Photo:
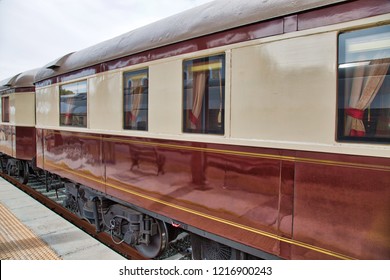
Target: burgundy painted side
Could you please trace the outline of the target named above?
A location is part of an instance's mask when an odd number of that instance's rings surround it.
[[[0,125],[0,152],[5,154],[11,157],[24,160],[31,160],[35,157],[36,151],[36,144],[35,127],[26,127],[10,125]]]
[[[352,1],[344,3],[341,3],[337,5],[311,11],[305,13],[299,14],[298,23],[298,30],[303,30],[318,27],[339,23],[365,18],[388,13],[390,12],[390,1],[386,0],[361,0],[357,1]]]
[[[36,129],[36,161],[37,167],[42,169],[45,170],[44,161],[44,130],[37,128]]]
[[[282,160],[281,163],[280,186],[279,219],[278,218],[279,228],[281,236],[289,238],[293,238],[293,228],[294,206],[294,192],[295,170],[295,162],[291,161]],[[291,245],[287,243],[282,242],[280,245],[280,256],[287,259],[292,259],[291,250]],[[293,156],[296,154],[293,152],[289,152],[285,151],[284,154],[286,156]]]
[[[38,134],[38,142],[37,163],[39,167],[64,177],[79,183],[84,184],[100,191],[105,192],[104,175],[105,170],[102,159],[102,141],[100,135],[91,134],[73,133],[61,131],[45,130],[40,130]]]
[[[148,139],[55,131],[38,132],[43,136],[44,167],[48,170],[106,193],[112,196],[171,218],[173,223],[191,225],[288,259],[325,259],[339,258],[390,259],[389,221],[388,217],[390,201],[390,159],[329,154],[213,144]]]
[[[390,209],[390,158],[382,158],[360,157],[307,153],[299,152],[296,157],[303,158],[314,158],[321,161],[317,164],[309,162],[297,162],[295,169],[294,231],[294,238],[301,241],[310,243],[317,246],[340,252],[355,258],[374,259],[390,259],[390,221],[389,217]],[[310,252],[295,247],[292,255],[293,259],[310,257]]]
[[[35,92],[35,87],[20,87],[18,88],[12,88],[7,90],[3,90],[1,93],[2,95],[14,93],[18,93],[31,92]]]
[[[15,129],[15,157],[18,159],[28,160],[32,160],[35,157],[36,153],[36,144],[35,127],[28,127],[16,126]]]
[[[0,152],[7,155],[11,157],[14,157],[15,135],[15,128],[13,125],[9,125],[3,124],[4,125],[0,125]]]

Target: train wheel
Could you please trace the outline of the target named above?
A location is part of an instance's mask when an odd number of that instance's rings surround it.
[[[13,176],[15,176],[17,180],[23,184],[27,184],[29,177],[29,170],[28,163],[24,161],[11,159],[12,160],[8,160],[7,167],[6,167],[8,175]]]
[[[209,239],[203,238],[195,234],[191,234],[192,256],[193,260],[228,260],[232,259],[233,251],[232,253],[232,248],[228,246]]]
[[[0,160],[0,172],[5,173],[7,172],[7,167],[6,169],[7,163],[7,159],[2,157],[1,155]]]
[[[63,206],[69,210],[71,212],[79,216],[80,218],[80,214],[79,207],[76,200],[74,196],[68,195],[66,199],[63,202]]]
[[[16,162],[16,175],[18,180],[23,184],[27,184],[29,177],[29,170],[28,163],[20,160]]]
[[[149,244],[145,244],[137,245],[135,247],[139,253],[148,258],[154,258],[161,254],[165,249],[167,247],[168,241],[168,232],[167,227],[165,223],[161,221],[156,221],[158,225],[158,233],[152,236]]]

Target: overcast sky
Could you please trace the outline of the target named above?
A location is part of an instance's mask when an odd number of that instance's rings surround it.
[[[0,0],[0,81],[15,75],[21,72],[43,66],[53,60],[65,54],[85,48],[100,42],[117,36],[139,27],[185,10],[212,1],[210,0]]]

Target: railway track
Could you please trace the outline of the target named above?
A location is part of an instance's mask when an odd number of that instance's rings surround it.
[[[128,259],[133,260],[148,260],[144,256],[140,255],[137,250],[125,243],[120,243],[113,240],[110,234],[106,232],[97,232],[95,226],[86,221],[81,219],[76,215],[68,211],[63,205],[63,201],[66,197],[61,187],[61,182],[50,182],[50,187],[49,189],[47,179],[44,174],[38,175],[30,175],[27,184],[23,184],[19,178],[0,172],[0,176],[38,201],[82,230]],[[185,234],[180,236],[170,243],[168,249],[160,256],[157,259],[161,260],[166,259],[191,259],[189,237]]]

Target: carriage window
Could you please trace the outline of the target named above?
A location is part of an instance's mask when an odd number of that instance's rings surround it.
[[[82,81],[73,83],[60,86],[60,125],[65,126],[83,127],[87,127],[87,81]]]
[[[184,72],[183,75],[184,79],[183,84],[184,88],[183,93],[183,132],[211,134],[224,134],[224,103],[225,81],[225,55],[218,55],[216,56],[208,57],[192,60],[185,61],[183,67]]]
[[[146,69],[144,70],[136,71],[124,73],[124,128],[127,129],[148,131],[148,70]]]
[[[8,96],[6,97],[2,97],[1,101],[2,117],[2,122],[9,122],[9,98]]]
[[[339,35],[339,79],[338,102],[338,140],[356,141],[363,142],[390,142],[390,73],[389,69],[390,61],[390,25],[344,33]]]

